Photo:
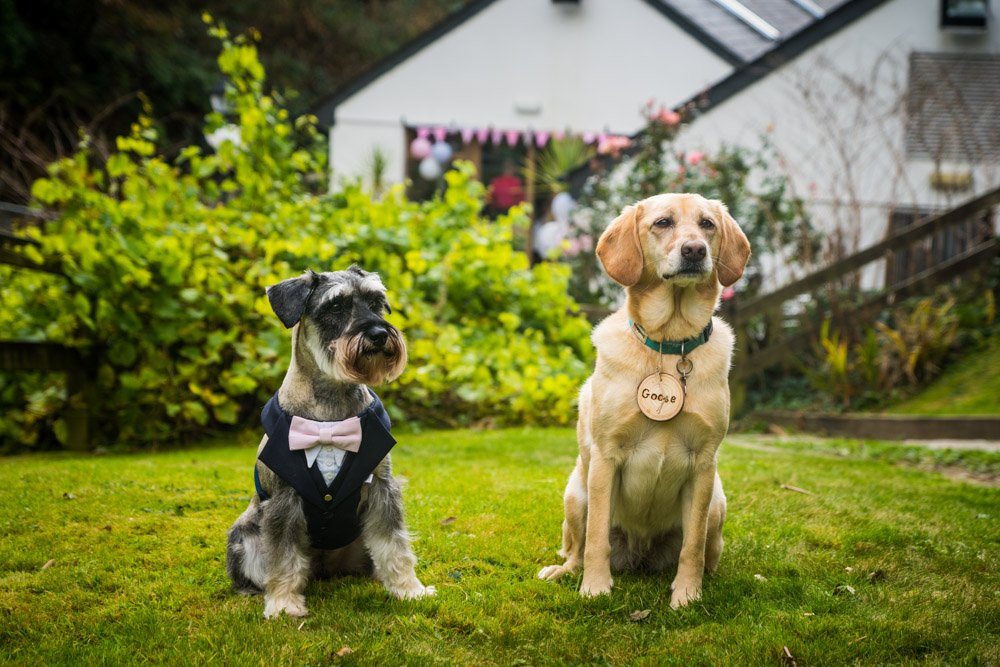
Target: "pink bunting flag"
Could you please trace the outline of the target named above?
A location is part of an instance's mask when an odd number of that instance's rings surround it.
[[[475,131],[477,140],[480,145],[485,145],[488,139],[491,131],[487,128],[480,128]]]
[[[550,136],[549,132],[545,131],[539,131],[535,133],[535,141],[538,148],[543,148],[548,142]]]
[[[429,128],[423,127],[419,127],[421,128],[417,128],[417,137],[426,139],[429,136],[430,132]]]
[[[594,133],[590,132],[586,132],[582,134],[582,138],[585,144],[589,144],[594,143],[596,137]]]
[[[555,132],[554,131],[553,138],[558,141],[562,141],[566,136],[566,131],[560,130],[559,130]]]
[[[495,145],[500,145],[503,135],[502,131],[494,128],[491,132],[491,142]]]
[[[506,139],[509,146],[514,147],[518,142],[520,138],[520,133],[516,130],[508,130],[505,134]]]
[[[437,141],[444,141],[447,136],[447,130],[443,127],[439,127],[434,129],[434,136]]]
[[[474,133],[475,132],[473,128],[461,128],[460,133],[463,144],[467,144],[471,143]]]

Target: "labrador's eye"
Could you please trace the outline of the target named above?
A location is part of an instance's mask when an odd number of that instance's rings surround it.
[[[700,221],[700,227],[704,229],[714,229],[716,225],[712,220],[705,218]]]
[[[654,226],[660,228],[669,228],[673,227],[675,223],[672,218],[667,217],[665,218],[660,218],[654,222]]]

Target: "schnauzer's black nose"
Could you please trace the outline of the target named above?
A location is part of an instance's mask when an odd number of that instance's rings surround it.
[[[365,336],[374,344],[379,347],[384,346],[388,338],[388,330],[383,326],[379,325],[375,325],[366,330]]]
[[[707,247],[705,243],[700,241],[688,241],[683,244],[681,250],[682,257],[687,260],[696,261],[704,260],[707,251]]]

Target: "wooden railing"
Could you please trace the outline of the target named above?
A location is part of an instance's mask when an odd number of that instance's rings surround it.
[[[86,449],[90,443],[90,416],[93,399],[93,374],[86,350],[47,342],[0,340],[0,371],[9,372],[35,371],[42,372],[63,372],[67,374],[67,406],[62,415],[66,428],[66,446],[72,449]],[[13,231],[12,221],[19,218],[42,217],[29,209],[5,206],[0,212],[4,214],[3,224],[0,228],[0,263],[24,269],[64,276],[58,260],[48,260],[38,263],[17,250],[29,245],[38,247],[39,243],[18,235]]]
[[[769,368],[790,361],[795,353],[811,346],[822,322],[830,313],[814,312],[808,321],[800,320],[794,333],[784,336],[785,303],[804,294],[814,294],[821,289],[850,278],[869,264],[884,259],[891,261],[894,253],[904,252],[915,243],[956,225],[965,223],[976,216],[986,214],[1000,202],[1000,188],[996,188],[944,213],[917,222],[889,236],[884,240],[769,293],[752,298],[742,303],[727,303],[726,315],[737,333],[737,349],[732,377],[733,385],[739,385],[747,379]],[[984,239],[945,261],[929,266],[917,274],[865,296],[861,302],[843,309],[841,314],[863,321],[868,321],[898,300],[926,293],[956,277],[990,263],[1000,253],[1000,240],[990,230]],[[757,349],[749,347],[751,325],[761,326],[761,319],[767,332],[767,344]]]

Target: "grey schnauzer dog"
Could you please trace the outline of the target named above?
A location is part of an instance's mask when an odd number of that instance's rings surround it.
[[[434,586],[424,586],[415,575],[415,558],[404,522],[400,485],[392,476],[389,450],[395,442],[389,432],[388,414],[369,386],[390,381],[402,374],[408,356],[401,333],[383,318],[389,308],[380,276],[352,267],[344,271],[317,274],[311,271],[267,288],[267,296],[274,311],[285,326],[292,329],[292,359],[281,386],[262,412],[265,431],[254,470],[256,494],[228,532],[227,571],[237,592],[248,594],[264,593],[264,617],[307,615],[304,590],[310,579],[343,574],[372,574],[396,598],[411,599],[435,594]]]

